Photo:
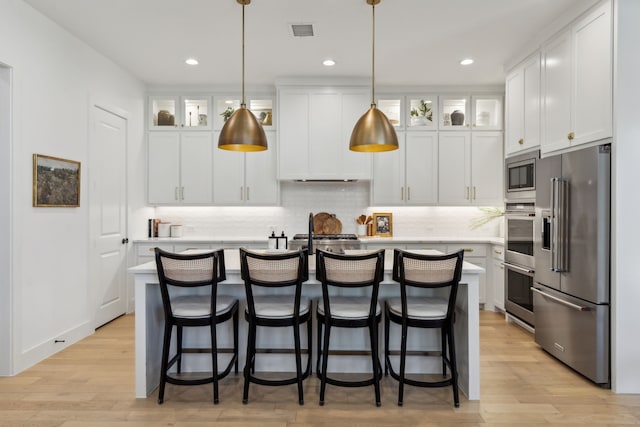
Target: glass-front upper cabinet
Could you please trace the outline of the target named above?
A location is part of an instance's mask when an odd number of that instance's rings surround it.
[[[377,108],[384,113],[391,123],[396,129],[401,128],[405,125],[402,121],[402,98],[397,98],[385,97],[377,99]],[[363,110],[363,114],[365,113]]]
[[[255,115],[258,122],[262,124],[266,131],[275,128],[276,123],[274,119],[273,114],[274,110],[273,99],[269,98],[259,98],[255,97],[257,98],[252,98],[247,102],[247,106],[251,112]]]
[[[439,129],[444,130],[458,130],[469,126],[469,97],[460,95],[445,95],[440,97],[440,106]]]
[[[436,129],[438,122],[438,115],[437,96],[433,95],[423,95],[425,96],[409,97],[407,98],[409,117],[407,123],[407,127],[416,130],[423,130]]]
[[[273,116],[274,110],[274,103],[273,98],[267,97],[255,97],[246,100],[246,107],[255,115],[258,122],[262,124],[265,130],[274,129],[276,123]],[[231,116],[241,106],[241,97],[234,95],[229,96],[218,96],[214,98],[215,108],[216,112],[214,120],[214,130],[220,130]]]
[[[209,116],[210,112],[210,97],[205,97],[151,96],[149,98],[149,130],[206,130],[211,128]]]
[[[476,96],[472,96],[472,128],[475,130],[503,130],[503,95],[489,94],[491,95]]]

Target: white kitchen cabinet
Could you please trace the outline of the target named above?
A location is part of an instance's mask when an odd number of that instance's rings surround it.
[[[503,205],[503,138],[501,132],[448,132],[440,133],[438,148],[438,200],[440,205],[476,205],[480,206]]]
[[[541,149],[542,153],[548,153],[612,137],[612,18],[610,2],[604,2],[578,20],[568,29],[560,34],[542,47],[542,132]]]
[[[503,263],[504,259],[504,249],[503,245],[492,245],[491,252],[491,271],[493,294],[493,301],[494,311],[505,312],[505,288],[504,267]]]
[[[264,151],[247,153],[215,149],[213,155],[213,203],[217,205],[275,205],[278,201],[278,192],[279,186],[276,176],[276,149],[274,132],[266,132],[269,149]],[[217,141],[220,132],[215,132],[213,138]]]
[[[369,89],[363,88],[315,88],[282,88],[278,90],[279,119],[279,144],[278,157],[279,179],[337,180],[348,179],[371,179],[371,154],[354,152],[348,150],[351,133],[357,121],[370,107]]]
[[[208,96],[150,96],[148,99],[148,117],[149,115],[148,129],[153,131],[166,130],[178,130],[182,131],[189,130],[211,130],[211,98]]]
[[[372,205],[428,205],[437,203],[438,155],[438,132],[421,131],[423,132],[398,132],[399,149],[391,152],[375,153],[373,160],[374,167],[372,183]]]
[[[540,143],[540,53],[536,52],[509,73],[506,79],[506,107],[505,150],[507,156],[539,147]]]
[[[479,275],[479,300],[482,307],[487,303],[487,288],[486,284],[487,278],[486,269],[487,271],[486,245],[482,244],[447,244],[447,253],[453,253],[463,249],[464,253],[464,260],[470,263],[483,268],[486,271]]]
[[[212,135],[208,132],[193,132],[189,133],[181,132],[149,132],[148,137],[148,203],[153,204],[210,204],[212,200]]]
[[[473,130],[489,130],[494,131],[503,129],[503,94],[485,94],[483,95],[472,95],[471,100],[471,126]]]

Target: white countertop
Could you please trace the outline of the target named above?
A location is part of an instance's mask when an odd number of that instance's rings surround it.
[[[240,264],[239,249],[224,249],[225,261],[225,268],[228,273],[240,273]],[[156,265],[155,260],[129,268],[128,272],[134,274],[156,274]],[[482,268],[464,261],[463,266],[463,273],[470,274],[479,274],[485,271]],[[393,268],[393,250],[386,250],[384,268],[385,272],[391,272]],[[408,252],[437,255],[442,253],[434,250],[412,250]],[[309,256],[309,272],[315,274],[315,256]],[[210,251],[206,249],[191,249],[183,252],[186,253],[204,253]],[[370,251],[364,250],[349,250],[345,253],[352,254],[365,253]],[[255,250],[255,252],[268,252],[268,250]]]
[[[495,244],[504,245],[504,237],[458,237],[436,236],[390,237],[374,237],[359,237],[360,242],[364,244],[387,243],[391,244],[414,243],[440,243],[444,244],[449,243],[467,243],[490,244]],[[246,242],[255,243],[267,243],[267,237],[264,236],[258,237],[218,236],[188,236],[184,237],[148,238],[132,240],[135,243],[204,243],[216,243],[220,242],[237,243],[242,243]],[[289,240],[293,237],[289,235]]]

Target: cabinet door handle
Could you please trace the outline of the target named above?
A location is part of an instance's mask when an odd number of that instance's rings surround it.
[[[248,185],[246,188],[246,200],[249,201],[250,199],[250,188]]]
[[[183,200],[184,200],[184,187],[181,187],[180,194],[180,199]]]
[[[401,199],[403,202],[404,198],[404,188],[405,187],[401,186]]]
[[[243,189],[243,187],[240,187],[240,200],[244,200]]]
[[[494,250],[494,253],[498,254],[502,254],[502,251],[498,250]]]
[[[473,200],[476,200],[476,186],[473,186]]]
[[[524,144],[524,140],[522,138],[518,140],[518,144],[522,145]]]
[[[477,124],[475,123],[474,122],[472,126],[474,127],[477,127]]]
[[[570,141],[574,139],[575,135],[574,136],[574,132],[570,132],[567,136],[568,140],[570,140]]]
[[[475,250],[472,248],[463,248],[463,251],[466,252],[472,252]]]
[[[468,185],[466,188],[466,197],[464,197],[468,200],[470,200],[470,189]]]
[[[410,187],[407,187],[407,200],[410,201],[411,199]]]

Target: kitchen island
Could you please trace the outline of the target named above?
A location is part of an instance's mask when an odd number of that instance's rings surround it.
[[[159,378],[164,318],[155,261],[129,268],[129,273],[134,275],[135,289],[135,354],[136,398],[146,398],[157,387]],[[484,269],[466,262],[463,265],[461,285],[457,294],[455,332],[460,388],[469,400],[480,400],[479,309],[478,278]],[[220,284],[219,292],[236,296],[242,301],[240,310],[244,310],[244,286],[241,278],[239,253],[238,249],[226,249],[225,253],[226,281]],[[371,366],[363,356],[344,356],[333,359],[335,364],[328,369],[334,372],[370,372]],[[392,280],[393,250],[387,250],[385,254],[384,277],[379,294],[379,300],[399,294],[397,282]],[[265,354],[258,357],[268,359],[268,363],[256,363],[256,371],[289,371],[292,364],[290,356],[281,354]],[[408,358],[407,363],[407,372],[419,372],[436,373],[441,371],[440,357],[429,357],[427,362],[424,358]],[[312,298],[321,298],[321,285],[315,278],[315,256],[310,256],[309,261],[309,280],[304,284],[303,293]],[[409,337],[409,349],[439,349],[439,335],[437,331],[430,335],[419,334],[420,340]],[[210,357],[202,354],[196,354],[183,362],[184,370],[206,370],[210,363]],[[202,328],[202,332],[185,337],[185,346],[207,348],[210,344],[209,333]],[[336,346],[351,349],[360,344],[365,347],[366,333],[361,336],[346,335],[344,339],[336,333]],[[281,337],[270,337],[268,342],[270,346],[292,347],[290,333],[287,327]],[[244,365],[246,333],[246,322],[240,321],[240,367]],[[227,346],[230,341],[230,329],[221,329],[224,325],[220,325],[218,332],[219,347]],[[398,348],[400,339],[394,340],[393,336],[399,334],[399,328],[392,328],[390,332],[392,348]],[[438,251],[426,250],[414,252],[438,254]],[[384,341],[381,327],[380,344]],[[201,252],[204,250],[194,250],[190,252]],[[266,344],[258,342],[259,347]],[[356,253],[363,251],[348,251]]]

